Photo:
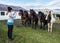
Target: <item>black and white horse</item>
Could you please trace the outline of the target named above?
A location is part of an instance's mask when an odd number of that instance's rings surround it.
[[[48,32],[52,32],[53,23],[55,22],[55,17],[54,19],[53,15],[51,11],[48,11],[46,18],[48,25]]]

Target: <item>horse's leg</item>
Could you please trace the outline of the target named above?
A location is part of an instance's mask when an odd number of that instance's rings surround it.
[[[24,25],[24,21],[22,19],[21,22],[22,20],[22,25]]]
[[[27,20],[27,26],[29,26],[29,20]]]
[[[27,20],[27,26],[30,27],[30,20]]]
[[[38,24],[38,20],[36,20],[35,23],[35,30],[37,28]]]
[[[27,18],[25,21],[25,27],[28,26],[29,26],[29,20]]]
[[[48,33],[50,30],[50,23],[48,23]]]
[[[29,20],[27,18],[26,22],[26,26],[29,26]]]
[[[34,27],[34,21],[30,22],[33,24],[31,25],[33,29]]]
[[[29,19],[28,22],[29,27],[31,27],[31,23],[32,25],[31,20],[32,19]]]
[[[27,20],[25,20],[24,25],[26,27]]]
[[[28,25],[30,28],[31,22],[28,18]]]
[[[51,23],[51,28],[50,32],[52,32],[52,27],[53,23]]]
[[[45,27],[46,23],[43,23],[43,30],[45,30]]]
[[[21,20],[21,24],[23,24],[22,19]]]
[[[42,22],[40,22],[40,30],[42,27]]]
[[[46,19],[43,23],[43,29],[45,30],[47,23]]]

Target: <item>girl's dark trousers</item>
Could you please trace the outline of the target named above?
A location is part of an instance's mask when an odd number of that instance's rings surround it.
[[[12,39],[12,37],[13,25],[8,25],[8,38],[11,39]]]

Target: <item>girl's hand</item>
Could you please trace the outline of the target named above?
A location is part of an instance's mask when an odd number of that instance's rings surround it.
[[[9,12],[7,11],[6,15],[8,15]]]
[[[18,12],[16,11],[13,13],[16,14]]]
[[[16,13],[17,13],[17,11],[13,12]]]

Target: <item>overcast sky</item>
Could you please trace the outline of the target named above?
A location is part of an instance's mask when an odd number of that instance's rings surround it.
[[[9,5],[20,6],[26,9],[32,9],[30,8],[37,9],[44,8],[55,9],[55,8],[58,9],[56,8],[60,9],[60,0],[0,0],[0,4],[5,4]]]

